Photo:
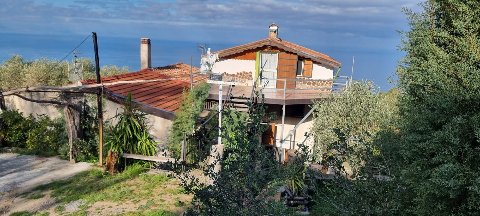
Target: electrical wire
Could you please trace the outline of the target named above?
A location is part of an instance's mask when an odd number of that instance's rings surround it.
[[[69,55],[70,55],[78,48],[82,45],[83,45],[83,44],[87,39],[91,37],[91,35],[87,35],[82,41],[80,44],[79,44],[66,55],[60,60],[59,59],[59,63],[66,59]]]
[[[63,61],[69,56],[77,49],[82,45],[84,44],[87,39],[91,37],[91,35],[87,35],[80,43],[61,59],[55,63],[55,66],[50,69],[47,73],[50,73],[51,72],[60,66],[61,62]]]

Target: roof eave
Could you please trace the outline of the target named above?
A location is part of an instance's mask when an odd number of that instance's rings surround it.
[[[338,68],[342,65],[336,60],[332,61],[321,57],[312,55],[286,46],[274,40],[274,39],[267,38],[265,39],[246,44],[229,48],[222,50],[216,52],[220,59],[240,53],[249,50],[259,48],[265,46],[271,46],[290,52],[295,53],[300,56],[306,58],[310,59],[314,62],[318,64],[322,64],[334,68]]]

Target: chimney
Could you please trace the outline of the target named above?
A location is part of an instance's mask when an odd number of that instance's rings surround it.
[[[150,39],[148,38],[141,38],[140,53],[140,59],[141,63],[140,64],[141,70],[148,68],[151,68],[151,46]]]
[[[278,38],[278,31],[279,27],[274,23],[272,23],[269,27],[269,38]]]

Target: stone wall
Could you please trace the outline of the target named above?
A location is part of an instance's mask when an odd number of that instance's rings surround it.
[[[302,79],[297,79],[296,84],[296,88],[299,89],[307,89],[326,90],[331,90],[333,83],[333,81],[331,80],[320,80]]]

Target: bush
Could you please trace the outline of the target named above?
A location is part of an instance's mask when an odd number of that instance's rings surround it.
[[[200,114],[203,110],[205,101],[206,101],[210,87],[207,83],[196,86],[188,92],[184,92],[183,98],[183,102],[179,110],[176,114],[176,117],[172,124],[172,127],[169,134],[167,148],[174,158],[180,158],[181,152],[181,144],[185,136],[190,136],[194,135],[192,130],[200,123],[198,120]],[[199,153],[195,147],[199,144],[195,142],[202,139],[207,137],[195,137],[195,139],[188,139],[187,147],[189,147],[188,152],[191,152],[190,156],[188,157],[189,161],[194,160],[199,157],[200,151]],[[204,133],[198,133],[199,135]]]
[[[27,136],[26,143],[25,141],[26,148],[29,153],[47,156],[51,156],[60,154],[59,149],[63,146],[68,142],[67,134],[65,132],[64,122],[60,119],[55,120],[51,120],[46,116],[42,115],[37,118],[29,117],[33,123],[32,126],[28,132],[26,132]]]
[[[5,110],[0,115],[0,147],[15,147],[24,148],[26,143],[27,138],[27,134],[26,132],[30,130],[33,126],[34,122],[32,117],[26,118],[23,117],[22,114],[17,111],[13,110]]]
[[[147,132],[147,126],[145,120],[146,119],[145,114],[141,112],[134,106],[131,94],[129,94],[126,99],[124,104],[123,111],[114,117],[118,119],[118,123],[114,126],[109,128],[109,135],[107,138],[107,144],[109,151],[120,153],[128,153],[152,156],[156,154],[157,150],[156,142],[153,139]]]
[[[48,156],[60,154],[63,146],[67,146],[67,137],[63,121],[61,119],[51,120],[46,116],[40,116],[36,118],[31,115],[28,117],[23,117],[21,113],[15,110],[9,110],[1,112],[0,116],[0,147],[15,147],[25,149],[24,153],[31,154],[36,154]]]

